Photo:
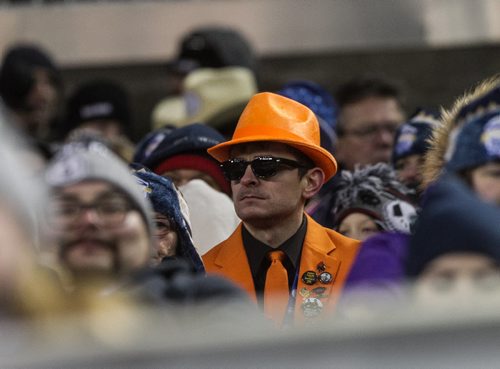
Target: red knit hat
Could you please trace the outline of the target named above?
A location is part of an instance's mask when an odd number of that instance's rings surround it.
[[[229,195],[231,194],[230,184],[224,176],[219,164],[212,158],[194,154],[179,154],[171,157],[163,161],[152,170],[156,173],[160,175],[168,171],[179,169],[191,169],[200,171],[207,174],[214,179],[221,189],[224,192]]]

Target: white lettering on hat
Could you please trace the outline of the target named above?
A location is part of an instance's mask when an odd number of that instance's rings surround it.
[[[69,156],[63,155],[63,157],[57,160],[52,167],[50,167],[46,173],[46,178],[49,184],[56,186],[78,181],[86,176],[88,172],[88,170],[84,162],[77,156]]]
[[[90,119],[109,116],[113,111],[113,105],[108,102],[101,102],[97,103],[83,106],[80,110],[80,117],[85,120]]]
[[[489,156],[500,157],[500,115],[496,115],[485,124],[481,137],[481,141],[483,144]]]
[[[412,126],[406,125],[401,128],[401,133],[397,140],[395,150],[398,155],[401,155],[410,150],[412,146],[416,139],[417,133],[417,128]]]

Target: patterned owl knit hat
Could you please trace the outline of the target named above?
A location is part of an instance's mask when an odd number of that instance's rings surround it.
[[[331,214],[334,219],[334,228],[338,228],[341,223],[350,213],[362,213],[372,217],[381,230],[409,233],[417,215],[417,208],[411,201],[409,196],[414,192],[397,180],[395,172],[388,164],[380,163],[359,168],[358,166],[353,172],[343,170],[338,184],[334,189],[335,199]]]

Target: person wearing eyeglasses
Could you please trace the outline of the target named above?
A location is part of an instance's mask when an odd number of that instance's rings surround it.
[[[374,164],[381,162],[390,163],[396,130],[405,120],[401,91],[397,86],[390,82],[381,78],[361,77],[349,81],[339,87],[335,95],[335,100],[338,104],[339,112],[336,130],[337,135],[336,150],[336,157],[343,169],[353,171],[357,164],[361,165]]]
[[[149,264],[152,256],[155,252],[155,229],[150,217],[151,212],[150,207],[140,188],[124,163],[104,146],[98,143],[90,143],[84,144],[76,142],[62,147],[50,163],[45,174],[46,181],[52,189],[52,195],[47,211],[46,222],[50,233],[55,244],[57,265],[67,277],[68,285],[75,289],[95,282],[98,288],[115,284]]]
[[[65,286],[77,308],[86,308],[89,304],[100,303],[104,297],[121,304],[122,302],[155,307],[192,307],[205,302],[227,304],[234,302],[241,308],[246,304],[248,299],[241,290],[223,278],[205,276],[202,261],[194,248],[189,246],[188,224],[186,219],[181,220],[181,210],[170,211],[178,206],[165,190],[161,195],[146,174],[140,184],[120,158],[99,142],[75,142],[64,146],[51,162],[45,174],[46,181],[53,191],[47,210],[45,222],[55,246],[55,267],[64,278]],[[152,193],[162,196],[164,201],[155,207],[159,212],[153,216],[153,209],[147,197]],[[177,254],[177,259],[164,256]],[[159,257],[163,261],[158,264]]]
[[[253,300],[263,307],[265,315],[280,327],[312,321],[328,315],[332,311],[358,249],[358,241],[345,237],[334,231],[321,226],[304,213],[305,202],[319,191],[324,182],[333,176],[338,167],[332,154],[320,146],[320,131],[317,119],[310,109],[295,101],[273,93],[265,92],[254,95],[243,111],[231,140],[219,144],[208,149],[208,153],[218,160],[227,179],[231,181],[232,194],[236,213],[242,221],[232,235],[205,254],[203,258],[207,272],[225,276],[247,291]]]

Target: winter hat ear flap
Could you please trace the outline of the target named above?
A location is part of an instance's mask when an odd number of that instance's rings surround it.
[[[405,233],[410,233],[412,227],[417,215],[417,209],[408,196],[413,192],[397,180],[394,170],[385,162],[360,168],[356,168],[353,172],[347,171],[342,171],[340,180],[334,190],[335,198],[332,213],[334,220],[334,226],[338,227],[344,218],[349,214],[355,212],[360,212],[371,216],[383,230]]]

